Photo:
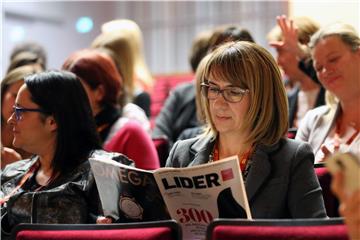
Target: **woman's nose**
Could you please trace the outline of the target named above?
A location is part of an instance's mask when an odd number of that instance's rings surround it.
[[[7,124],[12,125],[14,125],[16,122],[15,116],[15,112],[13,112],[7,121]]]

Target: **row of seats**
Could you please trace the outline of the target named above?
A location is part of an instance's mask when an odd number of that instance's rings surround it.
[[[291,239],[314,240],[347,240],[348,238],[345,225],[342,218],[331,218],[327,219],[286,219],[282,220],[278,219],[256,220],[232,219],[216,219],[207,227],[206,240],[218,240],[223,239],[230,240],[234,239],[249,240],[280,240]],[[103,240],[182,240],[181,227],[173,220],[162,221],[135,223],[113,224],[104,225],[94,224],[82,224],[78,225],[60,224],[20,224],[12,231],[12,239],[17,240],[92,240],[100,239]]]

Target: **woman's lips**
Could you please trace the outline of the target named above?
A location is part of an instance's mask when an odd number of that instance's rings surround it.
[[[333,77],[329,77],[325,78],[325,82],[327,85],[331,85],[337,82],[340,78],[340,76],[331,76]]]

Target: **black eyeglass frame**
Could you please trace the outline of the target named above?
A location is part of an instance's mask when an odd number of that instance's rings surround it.
[[[21,119],[22,114],[21,116],[21,114],[24,112],[39,112],[45,114],[49,114],[46,111],[40,108],[24,108],[17,106],[13,106],[13,113],[14,111],[16,121],[22,120]]]
[[[224,99],[228,102],[233,103],[241,102],[244,96],[250,92],[249,89],[244,89],[237,87],[235,87],[239,89],[241,93],[240,99],[237,101],[229,100],[226,94],[225,93],[226,90],[229,90],[229,88],[235,88],[233,87],[226,87],[223,89],[221,89],[218,87],[216,96],[212,98],[209,98],[208,93],[208,91],[211,86],[208,84],[204,82],[200,84],[201,90],[201,91],[205,97],[211,100],[215,100],[218,96],[219,98],[219,94],[221,94]],[[206,91],[203,90],[205,89]]]

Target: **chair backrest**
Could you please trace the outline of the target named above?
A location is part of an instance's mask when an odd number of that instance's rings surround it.
[[[216,219],[207,227],[207,240],[225,239],[228,240],[238,239],[245,240],[284,240],[290,239],[313,240],[346,240],[348,239],[346,227],[343,223],[343,218],[330,218],[328,219],[259,219],[255,220],[233,219]]]
[[[160,167],[164,167],[169,154],[170,149],[169,142],[168,138],[165,136],[159,136],[161,137],[152,138],[152,140],[154,144],[157,151],[158,156],[160,163]]]
[[[175,220],[166,220],[164,221],[160,221],[136,223],[110,224],[20,224],[13,229],[11,239],[18,240],[93,240],[97,239],[106,240],[180,240],[182,236],[180,224],[179,226]]]
[[[324,163],[317,163],[313,166],[315,167],[315,172],[319,181],[320,185],[322,189],[322,193],[326,210],[328,216],[331,217],[339,217],[339,213],[338,210],[339,206],[339,202],[337,198],[333,193],[331,189],[331,181],[332,177],[331,175],[326,168]]]
[[[160,112],[168,96],[170,91],[178,85],[182,83],[189,82],[193,80],[194,78],[194,74],[192,73],[182,73],[184,74],[179,74],[161,75],[155,76],[156,81],[153,89],[150,95],[151,97],[151,118],[152,126],[154,126],[154,123],[155,119]]]

